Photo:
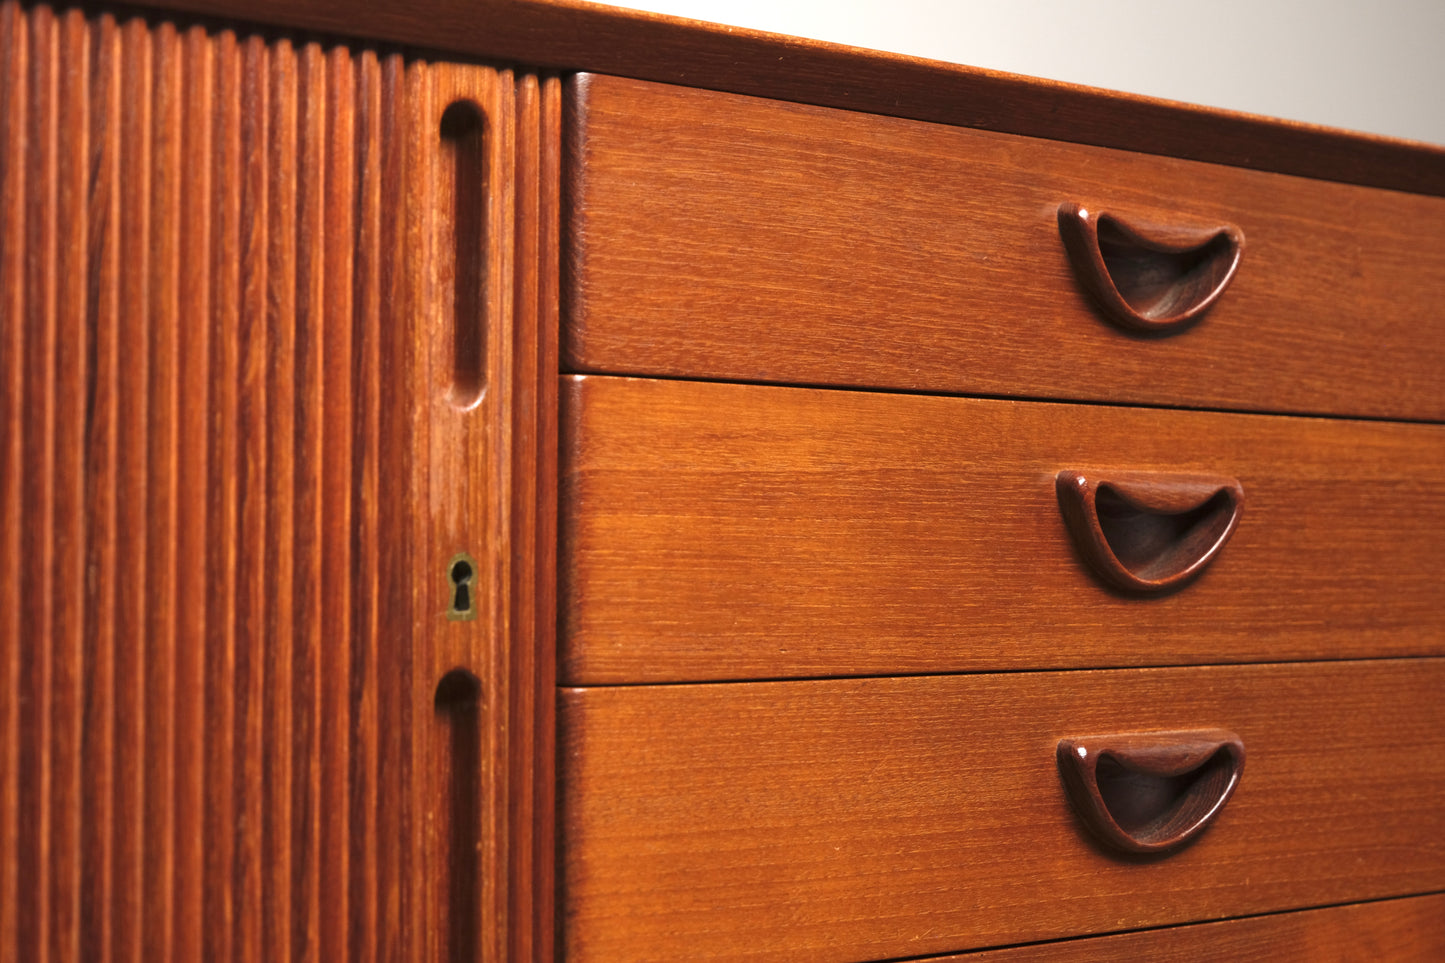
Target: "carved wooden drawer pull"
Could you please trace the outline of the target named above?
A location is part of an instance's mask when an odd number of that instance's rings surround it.
[[[1110,321],[1129,330],[1167,335],[1187,328],[1221,296],[1236,272],[1244,245],[1243,232],[1232,224],[1201,228],[1130,223],[1116,215],[1069,202],[1058,209],[1059,231],[1075,272]]]
[[[1246,755],[1240,737],[1225,730],[1182,731],[1104,735],[1060,740],[1056,751],[1060,772],[1071,802],[1082,821],[1101,841],[1129,853],[1158,853],[1178,847],[1204,830],[1222,809],[1238,784]]]
[[[1236,528],[1244,504],[1243,488],[1236,479],[1221,476],[1132,472],[1100,473],[1062,470],[1055,478],[1061,512],[1080,553],[1099,575],[1114,586],[1132,592],[1155,593],[1178,587],[1199,574],[1220,551]]]

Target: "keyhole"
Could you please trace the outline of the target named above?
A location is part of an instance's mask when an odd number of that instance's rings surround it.
[[[447,614],[450,620],[469,620],[475,618],[475,610],[473,606],[471,583],[475,573],[474,566],[471,557],[462,552],[451,561],[448,568],[448,577],[450,585],[451,606]]]

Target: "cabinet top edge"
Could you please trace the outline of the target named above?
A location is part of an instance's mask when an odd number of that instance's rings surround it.
[[[345,38],[420,47],[451,55],[523,64],[543,70],[594,72],[1126,150],[1445,197],[1445,147],[1035,78],[573,0],[306,0],[147,0],[148,8],[324,33]]]

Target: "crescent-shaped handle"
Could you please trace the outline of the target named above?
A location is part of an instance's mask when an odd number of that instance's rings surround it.
[[[1157,853],[1176,848],[1203,831],[1220,812],[1238,784],[1245,760],[1244,742],[1232,731],[1206,730],[1114,734],[1060,740],[1057,749],[1058,766],[1069,798],[1080,818],[1099,839],[1116,848],[1133,853]]]
[[[1205,228],[1155,225],[1127,222],[1118,215],[1068,202],[1058,208],[1060,235],[1078,278],[1112,322],[1129,330],[1165,335],[1186,329],[1221,296],[1236,272],[1244,246],[1243,232],[1231,223]]]
[[[1219,552],[1235,530],[1243,509],[1244,493],[1237,479],[1221,476],[1164,473],[1059,471],[1055,481],[1061,513],[1080,553],[1100,576],[1116,587],[1132,592],[1159,593],[1179,586],[1199,574]]]

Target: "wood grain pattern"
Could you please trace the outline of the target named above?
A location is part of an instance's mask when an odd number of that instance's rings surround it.
[[[587,684],[1441,654],[1440,572],[1445,569],[1445,428],[1411,425],[578,376],[564,380],[561,678]],[[1072,546],[1056,497],[1055,476],[1062,469],[1226,475],[1238,479],[1249,499],[1232,539],[1197,581],[1176,593],[1143,601],[1107,590]]]
[[[549,944],[550,812],[550,556],[556,348],[559,80],[116,15],[6,2],[0,4],[0,739],[0,958],[33,961],[84,959],[336,960],[543,957]],[[448,395],[454,365],[443,349],[442,251],[456,240],[456,208],[435,188],[447,168],[439,117],[458,98],[475,102],[487,122],[473,193],[488,295],[464,321],[486,347],[483,393],[461,407]],[[480,680],[474,756],[461,757],[433,699],[440,678],[456,666]],[[462,546],[479,560],[478,620],[447,622],[442,557]],[[447,850],[468,839],[477,858],[457,864]]]
[[[1245,963],[1337,963],[1373,959],[1422,963],[1437,960],[1445,953],[1445,895],[1434,895],[1179,927],[1073,941],[1026,946],[964,955],[932,958],[933,963],[1057,963],[1080,961],[1148,959],[1160,963],[1187,963],[1203,958],[1236,960]]]
[[[561,79],[520,77],[518,89],[518,162],[516,170],[517,242],[512,390],[507,408],[511,456],[508,515],[511,529],[497,556],[506,551],[509,576],[508,684],[515,707],[506,728],[509,736],[508,853],[505,882],[496,882],[508,895],[509,944],[506,959],[545,962],[554,959],[556,873],[556,576],[558,529],[558,400],[561,212],[562,90]]]
[[[736,28],[704,24],[577,0],[414,0],[404,6],[371,0],[155,0],[153,6],[419,45],[433,49],[567,70],[585,70],[978,128],[989,129],[1439,195],[1445,194],[1445,149],[1141,97]]]
[[[1440,795],[1445,789],[1443,659],[563,690],[560,701],[561,827],[569,842],[561,863],[567,911],[560,917],[565,958],[820,960],[889,959],[1438,890],[1445,878]],[[1118,858],[1098,848],[1068,808],[1054,759],[1057,740],[1073,732],[1182,729],[1227,726],[1249,747],[1249,763],[1229,806],[1195,843],[1163,859]]]
[[[572,190],[564,363],[580,371],[1436,420],[1445,418],[1445,338],[1434,306],[1445,294],[1445,200],[1228,168],[613,78],[575,78],[569,178]],[[1070,267],[1057,224],[1057,207],[1066,200],[1155,223],[1237,223],[1248,243],[1229,292],[1187,333],[1147,339],[1118,329],[1101,317]]]
[[[556,78],[179,19],[0,1],[0,960],[540,960],[570,956],[830,955],[915,953],[1441,887],[1439,660],[563,691],[561,819],[554,796],[558,499],[567,501],[563,605],[575,678],[984,667],[1199,660],[1251,658],[1435,653],[1441,446],[1437,428],[1197,415],[1155,436],[1157,413],[985,404],[952,425],[953,401],[810,394],[681,385],[618,389],[573,382],[568,475],[557,484],[563,82]],[[1445,195],[1445,151],[763,35],[717,31],[567,0],[356,5],[325,0],[160,0],[158,5],[488,55],[504,62],[593,68],[956,124]],[[1079,596],[1051,609],[1010,582],[970,600],[971,575],[1008,559],[997,539],[951,570],[972,529],[928,528],[958,511],[939,483],[973,497],[982,453],[1012,445],[1036,466],[1090,436],[1169,468],[1186,438],[1189,465],[1218,471],[1217,439],[1246,467],[1303,453],[1264,518],[1288,517],[1307,495],[1327,508],[1200,583],[1214,595],[1125,612],[1065,550],[1034,553]],[[1030,768],[987,756],[997,738],[1034,750],[1066,731],[1096,731],[1110,726],[1231,724],[1253,742],[1244,794],[1178,863],[1129,864],[1098,854]],[[1316,286],[1359,272],[1378,295],[1351,301],[1416,329],[1408,358],[1373,315],[1327,330],[1388,352],[1390,386],[1353,383],[1364,412],[1433,419],[1440,380],[1427,319],[1390,289],[1439,290],[1440,262],[1410,247],[1435,200],[1315,185],[1359,250],[1326,239]],[[1286,934],[1393,933],[1378,952],[1431,954],[1439,910],[1355,908]],[[1321,352],[1302,335],[1250,389],[1299,376],[1263,407],[1337,397],[1339,370],[1279,367]],[[762,577],[784,598],[812,563],[854,579],[779,617],[746,592]],[[830,355],[864,346],[861,379],[951,335],[942,323],[922,341],[834,340]],[[824,130],[881,174],[841,191],[877,203],[897,145]],[[857,271],[838,304],[888,297],[924,320],[935,263],[902,296]],[[731,169],[700,153],[669,176],[811,173],[763,150]],[[703,279],[635,328],[717,320]],[[635,255],[647,236],[606,225],[570,253]],[[476,561],[470,618],[452,619],[451,559]],[[982,134],[958,155],[1016,169],[1030,157]],[[1053,503],[1044,515],[1001,512],[1022,545],[1059,523]],[[1142,952],[1177,952],[1188,932],[1110,936]],[[1219,383],[1256,364],[1223,350],[1197,356]],[[1333,570],[1293,559],[1319,546],[1320,525],[1345,547]],[[1019,848],[1005,821],[1034,819],[1055,841]],[[1257,946],[1260,920],[1241,920],[1220,946]],[[956,881],[978,870],[991,895],[970,906]],[[818,305],[780,286],[778,321]],[[461,101],[479,124],[454,138],[446,115]],[[1328,313],[1303,281],[1288,312]],[[1142,386],[1158,373],[1141,353],[1123,379]],[[1088,684],[1068,702],[1052,678]],[[898,483],[925,456],[942,466]],[[1274,580],[1304,571],[1292,596]],[[727,916],[741,893],[747,926]]]

